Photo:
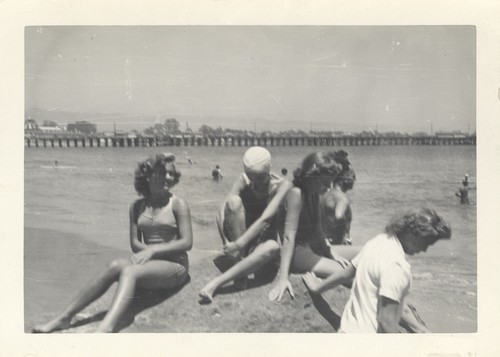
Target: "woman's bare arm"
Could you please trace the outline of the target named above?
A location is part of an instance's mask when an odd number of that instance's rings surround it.
[[[293,290],[289,281],[289,274],[295,246],[295,239],[298,227],[300,215],[302,208],[302,200],[300,188],[293,188],[286,194],[286,215],[284,225],[284,235],[281,247],[281,253],[280,266],[278,278],[276,285],[271,291],[268,299],[280,301],[282,298],[287,289],[294,298]]]
[[[349,282],[353,279],[356,273],[356,269],[350,262],[347,267],[332,275],[323,280],[317,278],[315,274],[311,272],[308,273],[303,276],[303,280],[306,286],[311,292],[316,294],[320,294],[326,291],[344,283]]]
[[[239,249],[243,249],[246,245],[257,237],[258,237],[262,230],[265,226],[267,221],[271,219],[277,212],[280,204],[285,197],[288,192],[293,186],[289,181],[285,180],[279,186],[276,193],[271,200],[261,215],[235,242]]]
[[[132,252],[136,253],[141,251],[149,247],[141,241],[142,235],[137,226],[137,220],[140,213],[140,207],[142,200],[137,200],[130,206],[129,213],[129,231],[130,243]]]

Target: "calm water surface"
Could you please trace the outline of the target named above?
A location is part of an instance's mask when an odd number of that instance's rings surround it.
[[[160,148],[26,148],[25,153],[25,227],[31,229],[49,229],[74,235],[109,248],[128,249],[128,206],[138,197],[133,187],[133,173],[136,163],[150,155],[164,151],[171,151],[176,155],[182,175],[179,185],[172,191],[187,200],[192,210],[195,251],[214,251],[221,248],[214,223],[215,212],[229,190],[232,182],[242,170],[241,159],[246,147],[167,147]],[[354,217],[351,232],[355,244],[362,244],[382,230],[390,216],[404,208],[426,205],[435,209],[452,224],[453,236],[449,242],[438,242],[424,254],[409,258],[414,274],[413,296],[426,302],[426,308],[418,308],[422,315],[429,314],[436,308],[445,316],[441,325],[433,326],[435,331],[460,332],[474,332],[477,326],[476,205],[460,205],[455,194],[465,173],[469,173],[471,184],[470,197],[475,203],[476,148],[467,146],[423,147],[345,147],[357,176],[355,187],[350,193]],[[269,147],[273,157],[273,170],[279,173],[283,166],[289,169],[289,177],[305,155],[316,150],[312,147]],[[211,180],[211,170],[217,163],[221,166],[224,179],[219,185]],[[186,152],[197,164],[189,165],[186,159]],[[54,167],[54,160],[58,160],[58,168]]]

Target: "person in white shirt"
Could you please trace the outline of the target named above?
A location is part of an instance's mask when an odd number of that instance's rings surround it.
[[[427,208],[396,215],[385,228],[385,233],[380,234],[366,243],[360,253],[355,257],[347,268],[331,275],[323,281],[311,272],[304,275],[303,280],[310,293],[319,294],[340,284],[354,280],[350,296],[342,315],[339,332],[352,333],[390,333],[399,332],[399,325],[405,303],[405,299],[411,288],[411,265],[406,261],[405,254],[411,255],[425,251],[438,240],[451,238],[451,228],[435,211]]]

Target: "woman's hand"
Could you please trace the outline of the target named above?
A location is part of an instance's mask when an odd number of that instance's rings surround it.
[[[276,285],[275,286],[270,292],[268,296],[270,301],[276,301],[280,302],[282,299],[287,289],[293,299],[294,297],[294,293],[291,284],[288,279],[279,279]]]
[[[313,272],[308,272],[302,276],[302,279],[304,283],[310,292],[314,294],[319,294],[319,290],[322,280],[316,276]]]
[[[132,264],[143,264],[149,261],[153,258],[153,254],[154,252],[150,249],[146,249],[134,254],[130,255],[130,260]]]
[[[335,253],[333,250],[333,248],[331,248],[330,251],[330,258],[337,262],[341,265],[341,267],[345,269],[346,268],[351,264],[349,260],[345,258],[340,255]]]
[[[344,245],[352,245],[352,239],[351,239],[349,234],[344,234],[344,236],[341,244]]]
[[[241,249],[239,245],[235,242],[227,242],[224,246],[223,250],[225,254],[233,258],[239,258],[241,255]]]

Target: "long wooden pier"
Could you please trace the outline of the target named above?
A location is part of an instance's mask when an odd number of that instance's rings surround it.
[[[439,145],[476,145],[476,135],[448,135],[442,136],[438,135],[417,137],[413,136],[353,136],[349,135],[343,136],[238,136],[216,136],[182,135],[156,137],[152,136],[120,137],[96,136],[62,136],[38,135],[36,136],[25,136],[24,142],[26,147],[41,147],[45,148],[56,147],[80,147],[84,148],[103,147],[147,147],[170,146],[252,146],[256,145],[269,147],[276,146],[386,146]]]

